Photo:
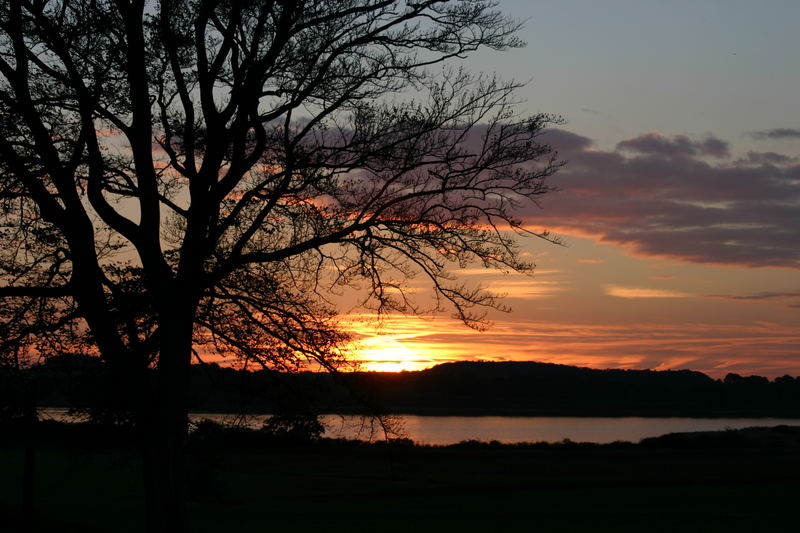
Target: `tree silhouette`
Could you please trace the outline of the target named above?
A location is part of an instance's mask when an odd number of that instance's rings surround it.
[[[553,116],[518,116],[513,107],[516,83],[464,71],[458,62],[479,48],[505,49],[522,45],[514,35],[518,24],[495,11],[495,2],[472,0],[207,1],[199,0],[11,0],[0,7],[0,197],[4,345],[49,342],[82,343],[113,367],[119,393],[133,409],[142,428],[149,528],[153,531],[184,531],[182,464],[187,428],[186,378],[192,358],[215,350],[274,368],[294,369],[308,360],[333,371],[346,360],[342,351],[348,336],[336,326],[332,290],[357,283],[366,287],[364,302],[380,313],[417,310],[402,282],[412,275],[426,276],[441,302],[472,327],[481,325],[481,307],[499,305],[490,294],[458,284],[447,268],[470,263],[525,272],[533,268],[518,255],[513,234],[527,232],[513,216],[513,209],[550,191],[544,180],[560,166],[549,148],[536,140]],[[157,369],[154,383],[146,369]]]

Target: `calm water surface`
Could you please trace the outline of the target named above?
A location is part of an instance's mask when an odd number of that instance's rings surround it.
[[[488,441],[495,440],[505,443],[522,442],[558,442],[567,439],[578,442],[610,443],[619,440],[637,442],[643,438],[658,436],[668,433],[733,429],[756,426],[800,425],[800,419],[760,418],[652,418],[630,417],[609,418],[587,417],[519,417],[497,416],[466,417],[454,416],[425,416],[405,415],[397,418],[405,436],[419,443],[436,444],[449,444],[471,439]],[[383,438],[381,427],[357,416],[325,415],[321,417],[326,429],[325,436],[365,439]],[[236,415],[215,413],[191,413],[190,418],[193,422],[208,419],[222,423],[241,423],[252,428],[259,428],[269,415],[252,415],[243,420]],[[40,410],[41,417],[68,421],[66,409],[50,408]]]

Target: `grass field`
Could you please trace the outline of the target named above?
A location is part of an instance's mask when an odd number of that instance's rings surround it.
[[[190,485],[190,508],[195,532],[284,531],[378,532],[533,531],[722,531],[796,531],[800,518],[800,454],[796,448],[759,449],[727,447],[711,449],[646,448],[640,446],[562,447],[467,446],[442,448],[376,445],[318,445],[257,450],[200,447],[191,454],[187,473]],[[51,443],[39,445],[37,459],[36,517],[39,532],[141,532],[144,526],[139,456],[131,447],[76,446]],[[22,458],[21,446],[0,446],[0,531],[17,531]]]

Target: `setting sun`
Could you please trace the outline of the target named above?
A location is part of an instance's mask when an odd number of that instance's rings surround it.
[[[355,351],[358,359],[362,362],[362,369],[368,371],[393,372],[421,370],[432,365],[421,361],[418,354],[402,344],[392,336],[377,336],[365,339],[357,343]]]

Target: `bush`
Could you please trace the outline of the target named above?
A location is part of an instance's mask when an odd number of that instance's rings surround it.
[[[261,431],[276,438],[297,441],[312,441],[319,440],[325,432],[325,428],[316,415],[300,414],[275,414],[266,420],[263,425]]]

